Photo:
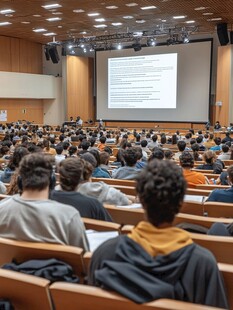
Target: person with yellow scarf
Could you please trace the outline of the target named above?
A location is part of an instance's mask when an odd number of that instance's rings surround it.
[[[161,161],[154,159],[138,174],[136,188],[139,199],[145,211],[145,220],[141,222],[127,235],[108,240],[97,248],[93,254],[89,270],[88,279],[89,284],[115,291],[137,303],[143,303],[162,298],[168,298],[223,308],[228,308],[223,282],[214,257],[207,249],[201,247],[193,242],[188,232],[173,226],[174,219],[182,204],[186,188],[186,183],[181,168],[171,161]]]

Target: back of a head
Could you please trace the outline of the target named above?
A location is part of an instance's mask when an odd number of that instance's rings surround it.
[[[159,226],[164,223],[172,223],[176,214],[178,213],[182,203],[185,192],[186,187],[186,183],[181,168],[171,161],[160,161],[155,159],[150,161],[146,167],[141,171],[137,178],[137,182],[136,189],[140,200],[144,208],[149,222],[158,227]]]
[[[84,164],[83,163],[82,159],[75,157],[70,157],[60,162],[59,167],[60,182],[61,188],[65,191],[75,191],[82,177],[83,169]]]
[[[146,147],[148,143],[147,140],[142,140],[140,143],[141,147]]]
[[[155,142],[156,142],[158,138],[156,134],[152,136],[152,141]]]
[[[220,137],[216,137],[215,139],[214,137],[214,141],[216,145],[220,145],[221,143],[221,138]]]
[[[150,156],[148,160],[149,161],[154,160],[152,159],[156,159],[163,160],[164,158],[164,151],[158,147],[155,147],[153,150],[153,151]]]
[[[20,163],[19,168],[19,174],[22,181],[22,186],[23,190],[38,190],[40,191],[44,189],[49,186],[51,181],[53,169],[53,162],[50,156],[43,153],[33,153],[28,155],[24,156]]]
[[[12,158],[12,164],[13,164],[15,168],[19,167],[19,165],[21,161],[25,155],[29,154],[29,152],[27,148],[20,146],[19,146],[15,148]]]
[[[203,140],[203,138],[200,134],[196,139],[197,144],[198,143],[201,143]]]
[[[100,142],[104,144],[106,141],[106,137],[105,136],[101,136],[99,139]]]
[[[179,142],[178,140],[177,146],[180,152],[183,152],[185,150],[186,146],[186,142],[182,140],[180,140]]]
[[[209,164],[213,164],[216,159],[216,155],[215,152],[211,151],[213,150],[209,150],[205,152],[204,152],[203,156],[203,160],[207,163]]]
[[[222,150],[225,154],[226,153],[229,151],[229,146],[225,144],[223,144],[222,146]]]
[[[55,148],[57,155],[61,155],[63,151],[64,150],[62,145],[57,145]]]
[[[110,156],[109,153],[108,153],[104,151],[105,152],[102,152],[98,155],[100,155],[100,164],[107,165],[108,165],[109,160]]]
[[[135,165],[136,165],[138,158],[138,156],[137,149],[133,147],[126,149],[123,154],[123,157],[125,161],[127,166],[131,166],[131,167]]]
[[[191,168],[189,169],[193,168],[194,164],[194,159],[193,155],[189,152],[188,151],[184,151],[180,156],[179,158],[180,162],[180,165],[184,168]]]
[[[97,163],[96,159],[93,154],[89,153],[91,152],[85,152],[87,153],[83,153],[80,157],[84,160],[90,163],[93,167],[93,168],[97,167]]]

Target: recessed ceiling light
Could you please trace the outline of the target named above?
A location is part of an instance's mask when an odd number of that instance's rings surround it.
[[[64,13],[60,12],[52,12],[53,15],[62,15]]]
[[[34,14],[36,15],[33,15],[33,17],[40,17],[42,16],[38,14]]]
[[[79,33],[81,34],[87,34],[87,32],[86,31],[82,31],[82,32]]]
[[[131,7],[138,6],[138,4],[133,2],[131,3],[125,4],[126,6]]]
[[[60,17],[54,17],[46,19],[46,20],[50,22],[62,20],[61,19]]]
[[[99,24],[101,25],[94,25],[95,28],[106,28],[108,26],[104,24]]]
[[[106,20],[103,18],[98,18],[96,19],[95,20],[95,21],[100,22],[104,22]]]
[[[27,21],[23,21],[20,23],[25,24],[30,24],[32,22]]]
[[[100,13],[91,13],[87,14],[87,15],[91,17],[100,15]]]
[[[127,16],[123,16],[124,19],[133,19],[134,17],[129,15]]]
[[[58,25],[57,28],[63,28],[63,26],[62,25]]]
[[[198,7],[193,10],[199,11],[200,10],[204,10],[208,8],[209,7],[205,7],[201,6],[202,7]]]
[[[111,24],[114,26],[119,26],[123,24],[120,22],[116,22]]]
[[[82,9],[81,9],[76,9],[72,11],[75,13],[82,13],[86,11]]]
[[[0,10],[0,14],[8,14],[13,13],[16,11],[11,9],[10,9],[6,9],[4,10]]]
[[[207,19],[207,21],[219,21],[223,19],[220,17],[218,18]]]
[[[196,22],[194,20],[190,20],[185,22],[188,24],[191,24]]]
[[[137,20],[136,19],[136,23],[137,23],[141,24],[147,22],[145,20],[141,19]]]
[[[166,22],[167,20],[166,19],[162,19],[161,22]]]
[[[207,13],[203,13],[202,15],[207,16],[213,15],[213,13],[209,12],[205,12]]]
[[[45,36],[53,36],[57,34],[53,32],[48,33],[42,34]]]
[[[179,16],[173,16],[173,19],[182,19],[187,17],[185,15],[181,15]]]
[[[41,6],[46,9],[50,9],[62,7],[63,6],[57,3],[53,3],[55,4],[52,4]]]
[[[118,7],[119,6],[111,5],[113,6],[108,6],[105,8],[110,9],[117,9]]]
[[[7,22],[0,22],[0,26],[3,26],[12,24],[13,23]]]
[[[146,7],[141,7],[142,10],[145,10],[156,9],[156,6],[144,6]]]
[[[36,28],[38,29],[33,29],[34,32],[43,32],[48,31],[46,29],[42,28]]]

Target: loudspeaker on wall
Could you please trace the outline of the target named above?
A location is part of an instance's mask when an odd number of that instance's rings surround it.
[[[58,53],[57,48],[56,46],[53,46],[49,47],[49,54],[51,59],[53,63],[58,63],[60,59]]]
[[[227,27],[227,23],[221,23],[217,24],[217,32],[220,44],[223,46],[228,44],[229,42],[228,32]]]

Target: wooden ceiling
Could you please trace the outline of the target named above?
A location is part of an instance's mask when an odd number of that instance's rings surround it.
[[[71,38],[78,38],[84,36],[110,34],[138,31],[155,30],[163,25],[168,28],[177,26],[182,27],[189,25],[196,25],[199,33],[208,33],[213,34],[216,30],[216,24],[224,22],[228,23],[228,29],[231,30],[233,23],[233,0],[128,0],[105,0],[54,0],[49,1],[35,0],[0,0],[0,10],[11,9],[16,12],[5,14],[0,14],[0,26],[2,22],[10,22],[11,24],[0,27],[0,35],[4,35],[8,36],[21,38],[44,44],[52,41],[53,36],[45,36],[44,33],[56,33],[56,41],[65,41]],[[57,3],[63,6],[56,9],[49,10],[42,7],[42,5],[51,4]],[[93,25],[104,24],[108,27],[102,29],[97,29]],[[37,33],[32,31],[33,29],[43,28],[48,31]],[[50,22],[45,19],[59,17],[61,20]],[[148,10],[142,10],[141,7],[156,6],[156,8]],[[181,15],[187,16],[182,19],[176,20],[172,17]],[[94,17],[87,16],[88,13],[99,13],[99,15]],[[104,22],[95,21],[96,18],[105,18]],[[191,24],[187,24],[186,21],[196,21]],[[115,26],[111,23],[121,23],[121,25]],[[84,10],[78,13],[73,10]],[[108,8],[106,7],[117,6],[117,8]],[[129,4],[135,3],[135,5],[127,6]],[[131,15],[130,19],[124,18]]]

